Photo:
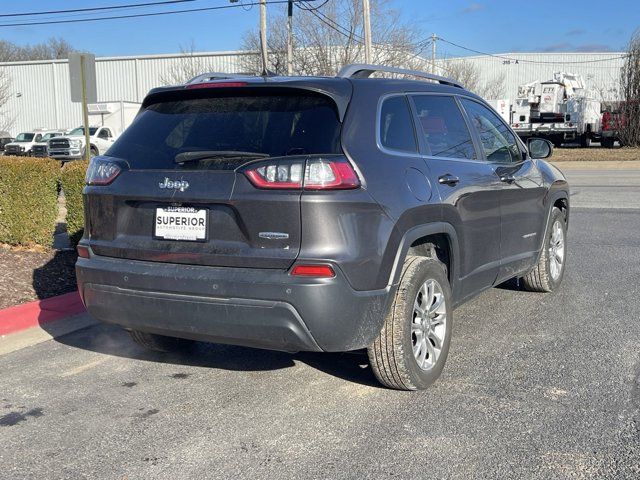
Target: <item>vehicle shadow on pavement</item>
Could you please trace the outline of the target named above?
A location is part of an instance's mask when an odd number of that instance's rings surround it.
[[[493,287],[495,288],[503,290],[518,291],[522,291],[524,290],[521,286],[518,279],[517,278],[513,278]]]
[[[170,353],[164,353],[148,351],[134,343],[127,332],[119,327],[105,324],[100,324],[56,338],[55,341],[69,346],[103,354],[145,361],[236,371],[268,371],[295,367],[298,361],[327,374],[347,381],[364,385],[379,387],[369,365],[365,350],[343,353],[324,353],[308,352],[290,353],[256,349],[245,347],[199,342],[190,343],[185,347]]]
[[[146,350],[134,343],[126,331],[116,326],[102,324],[60,336],[56,335],[57,329],[55,322],[48,323],[48,312],[42,311],[39,318],[40,328],[47,332],[58,342],[73,347],[110,355],[140,360],[189,366],[196,366],[233,371],[255,371],[276,370],[294,367],[298,361],[334,377],[369,386],[379,386],[370,368],[365,350],[343,353],[321,353],[309,352],[287,353],[227,345],[196,342],[179,351],[168,353],[159,353]],[[75,258],[68,258],[69,252],[57,251],[53,260],[33,271],[33,287],[39,299],[43,299],[51,296],[52,287],[57,286],[57,294],[72,291],[75,284],[74,266]]]

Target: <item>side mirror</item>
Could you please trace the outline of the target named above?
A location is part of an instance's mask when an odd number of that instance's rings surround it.
[[[529,138],[527,141],[527,146],[529,153],[530,157],[534,159],[545,159],[551,157],[553,150],[553,144],[549,141],[545,139],[539,138]]]

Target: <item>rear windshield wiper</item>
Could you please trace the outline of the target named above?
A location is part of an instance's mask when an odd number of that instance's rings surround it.
[[[259,158],[266,158],[270,156],[269,154],[257,152],[235,151],[211,150],[205,150],[201,151],[193,151],[183,152],[175,156],[174,163],[180,163],[191,162],[203,160],[227,159],[240,158],[254,159]]]

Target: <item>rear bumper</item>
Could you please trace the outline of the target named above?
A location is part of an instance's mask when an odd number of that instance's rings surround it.
[[[388,307],[391,289],[371,291],[354,291],[336,266],[336,277],[329,279],[294,278],[283,270],[193,266],[128,260],[92,255],[89,259],[79,258],[76,267],[79,289],[88,312],[101,321],[116,324],[125,328],[190,339],[286,351],[346,351],[367,347],[379,333]]]

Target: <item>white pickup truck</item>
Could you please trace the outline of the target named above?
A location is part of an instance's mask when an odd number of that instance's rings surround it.
[[[104,154],[115,140],[133,121],[140,107],[139,103],[122,102],[108,102],[88,105],[91,126],[89,128],[90,143],[89,147],[91,157]],[[85,136],[84,127],[81,126],[72,130],[66,135],[50,139],[48,143],[49,157],[64,161],[76,160],[84,158],[85,150]],[[95,121],[97,116],[101,116],[99,122]]]
[[[9,155],[26,156],[33,155],[33,149],[35,146],[49,138],[55,134],[61,134],[62,132],[58,130],[48,130],[41,129],[30,132],[25,132],[19,133],[13,141],[5,145],[4,151],[5,155]]]

